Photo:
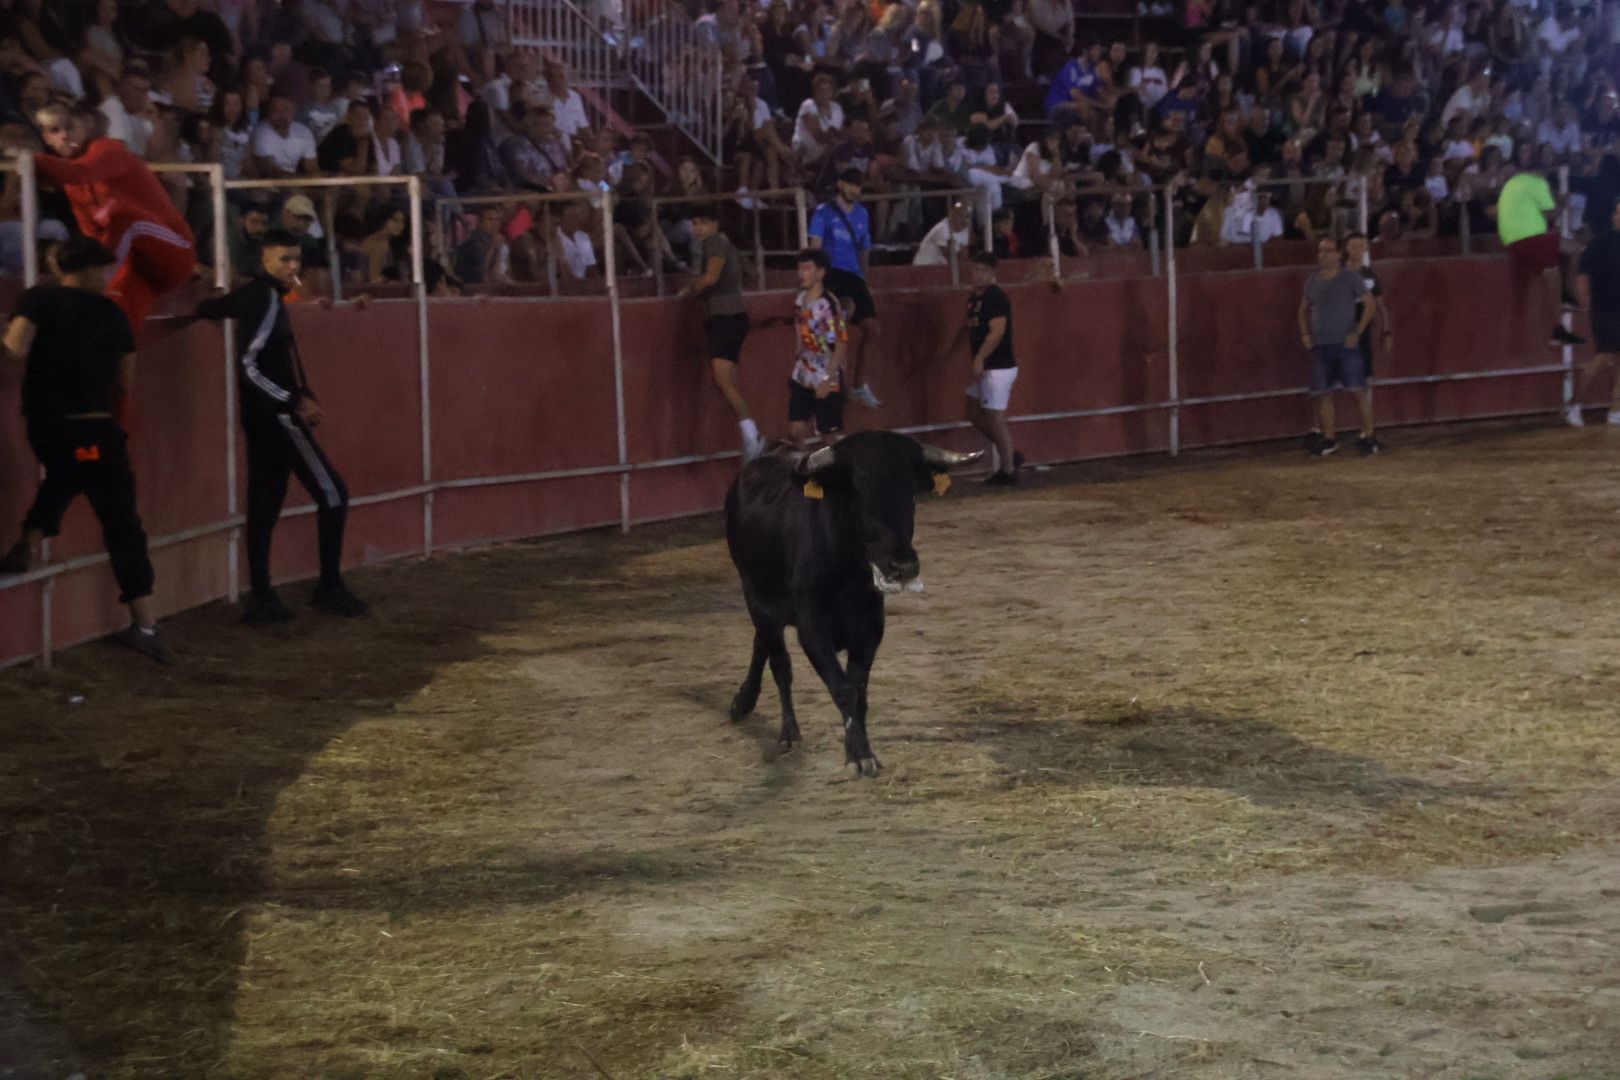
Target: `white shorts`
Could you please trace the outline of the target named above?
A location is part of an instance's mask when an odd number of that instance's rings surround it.
[[[1002,411],[1007,409],[1012,389],[1018,377],[1018,367],[986,370],[977,382],[969,384],[965,391],[968,397],[977,400],[984,409]]]

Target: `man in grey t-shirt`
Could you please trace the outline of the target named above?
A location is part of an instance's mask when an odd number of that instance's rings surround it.
[[[701,274],[694,282],[677,292],[677,299],[701,294],[705,302],[705,328],[712,376],[716,386],[734,410],[738,418],[744,461],[751,460],[764,450],[766,444],[737,385],[736,374],[744,341],[751,327],[741,293],[742,263],[736,248],[719,230],[718,209],[711,205],[701,205],[692,213],[691,222],[694,235],[701,245]]]
[[[1297,316],[1303,343],[1311,355],[1311,392],[1315,400],[1321,434],[1312,440],[1310,450],[1316,456],[1325,456],[1337,450],[1332,390],[1343,389],[1354,394],[1362,421],[1358,448],[1364,457],[1378,452],[1365,362],[1359,349],[1359,340],[1376,311],[1375,305],[1366,304],[1358,319],[1358,303],[1366,292],[1365,282],[1357,271],[1345,267],[1339,245],[1328,237],[1318,242],[1318,269],[1306,280]]]

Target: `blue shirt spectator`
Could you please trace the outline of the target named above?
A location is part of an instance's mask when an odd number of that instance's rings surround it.
[[[1065,64],[1051,84],[1045,103],[1046,114],[1050,118],[1058,108],[1074,105],[1073,91],[1079,91],[1084,97],[1095,98],[1098,79],[1094,69],[1083,56],[1076,56]]]
[[[817,207],[809,224],[809,236],[819,239],[821,248],[827,252],[832,268],[849,272],[864,277],[861,254],[872,247],[868,211],[857,202],[845,209],[836,198]]]

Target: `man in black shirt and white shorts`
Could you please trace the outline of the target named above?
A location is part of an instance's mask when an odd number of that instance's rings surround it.
[[[736,382],[737,368],[750,323],[741,293],[742,263],[736,248],[720,230],[718,210],[713,205],[701,205],[693,212],[691,223],[694,235],[701,245],[702,270],[698,279],[677,293],[678,300],[693,295],[702,295],[705,302],[705,331],[712,376],[715,384],[737,415],[744,461],[751,460],[764,450],[766,443],[752,417],[751,411]]]
[[[1611,210],[1611,221],[1616,227],[1599,234],[1591,240],[1580,257],[1576,291],[1581,306],[1589,310],[1595,354],[1583,373],[1579,388],[1565,414],[1566,423],[1575,427],[1584,426],[1580,403],[1598,377],[1614,367],[1620,356],[1620,201]],[[1609,426],[1620,426],[1620,376],[1617,376],[1607,420]]]
[[[45,472],[37,496],[24,521],[22,538],[0,559],[0,574],[19,574],[30,568],[33,543],[58,534],[65,511],[79,494],[86,496],[100,524],[122,603],[129,605],[133,623],[113,639],[159,663],[173,664],[176,657],[158,635],[151,599],[154,579],[147,537],[136,510],[135,483],[128,454],[126,433],[115,419],[116,410],[133,384],[135,343],[130,321],[104,291],[116,257],[94,239],[78,238],[66,242],[55,257],[62,284],[30,288],[22,294],[3,338],[4,354],[25,362],[23,405],[29,442]]]
[[[972,257],[975,291],[969,296],[966,320],[951,350],[966,336],[972,359],[972,379],[967,388],[969,422],[991,442],[996,456],[994,470],[985,483],[994,486],[1016,487],[1022,455],[1015,452],[1006,413],[1018,370],[1013,352],[1012,311],[1009,298],[996,282],[997,256],[990,252],[979,252]]]

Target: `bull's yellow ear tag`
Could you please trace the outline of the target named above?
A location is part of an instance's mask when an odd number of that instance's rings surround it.
[[[819,500],[824,498],[825,492],[822,486],[816,480],[812,479],[806,481],[803,487],[803,493],[807,498]]]
[[[934,475],[933,485],[936,495],[942,496],[947,493],[951,485],[951,479],[948,474],[941,473]]]

